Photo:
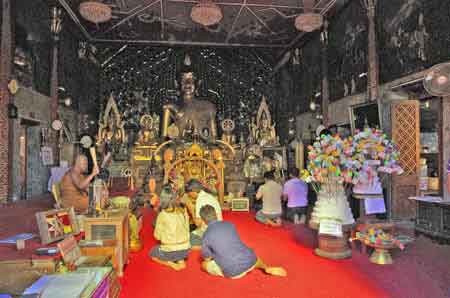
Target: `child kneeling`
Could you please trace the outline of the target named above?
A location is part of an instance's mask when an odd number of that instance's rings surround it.
[[[186,268],[185,260],[188,255],[190,247],[189,220],[188,214],[186,209],[179,206],[176,195],[169,186],[163,188],[160,199],[160,212],[157,217],[154,232],[154,237],[161,242],[160,245],[157,245],[152,248],[149,254],[153,261],[170,267],[176,270],[180,270]]]

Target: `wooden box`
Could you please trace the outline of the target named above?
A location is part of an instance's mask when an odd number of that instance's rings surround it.
[[[109,261],[111,257],[103,255],[95,256],[86,256],[82,254],[77,242],[73,236],[71,236],[58,243],[57,245],[62,256],[65,264],[71,267],[77,268],[78,267],[84,267],[105,266]]]
[[[129,243],[129,229],[128,210],[119,210],[121,211],[107,212],[102,217],[86,217],[84,224],[85,236],[86,240],[117,240],[117,259],[118,275],[123,276],[123,268],[128,261]]]
[[[79,234],[79,229],[77,219],[73,208],[66,208],[68,209],[48,210],[50,211],[38,212],[36,214],[36,218],[38,226],[42,244],[47,244],[64,238],[68,236],[75,235]]]
[[[249,211],[249,199],[245,197],[240,197],[242,198],[233,198],[231,202],[231,210],[234,211]]]
[[[80,241],[79,245],[82,255],[87,256],[106,256],[111,258],[113,267],[117,271],[119,270],[118,261],[118,248],[116,240],[96,240],[95,245],[87,243],[85,243],[90,241]]]

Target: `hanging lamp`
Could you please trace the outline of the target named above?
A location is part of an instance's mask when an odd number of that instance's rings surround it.
[[[219,6],[214,3],[213,1],[209,0],[201,0],[199,3],[192,7],[191,14],[191,19],[195,22],[202,25],[206,26],[210,26],[218,23],[222,20],[223,16],[222,12]]]
[[[85,19],[91,22],[96,24],[105,22],[109,21],[112,17],[112,12],[111,7],[103,3],[99,0],[88,0],[90,1],[85,1],[80,4],[79,9],[80,15]]]
[[[297,30],[305,32],[311,32],[319,29],[323,24],[323,16],[318,13],[314,13],[315,0],[303,0],[304,12],[296,17],[295,22],[295,26]]]

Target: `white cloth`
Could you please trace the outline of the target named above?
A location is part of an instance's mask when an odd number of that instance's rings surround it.
[[[65,174],[70,168],[71,167],[52,167],[50,171],[50,177],[48,183],[48,191],[51,192],[52,190],[52,185],[61,181],[61,180]]]
[[[195,216],[199,218],[200,218],[200,210],[203,206],[207,205],[211,205],[215,210],[216,212],[217,220],[221,221],[223,220],[222,215],[222,211],[219,203],[216,197],[204,191],[200,191],[196,200],[195,211]]]

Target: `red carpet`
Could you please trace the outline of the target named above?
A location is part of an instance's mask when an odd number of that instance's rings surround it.
[[[178,272],[153,262],[148,258],[147,253],[156,242],[152,236],[151,220],[152,216],[149,212],[145,214],[143,237],[145,244],[144,248],[141,252],[130,255],[130,262],[126,268],[124,277],[121,281],[122,285],[121,297],[146,298],[186,297],[205,298],[230,298],[235,297],[258,298],[268,298],[301,297],[310,298],[367,297],[380,298],[390,296],[370,280],[370,276],[365,275],[350,260],[332,261],[315,256],[310,248],[297,241],[288,229],[269,228],[255,222],[251,213],[234,213],[228,212],[224,214],[224,219],[232,222],[236,225],[241,237],[267,264],[285,267],[289,275],[285,278],[268,276],[259,271],[253,271],[242,279],[234,280],[210,276],[200,270],[200,251],[192,251],[189,256],[186,269]]]

